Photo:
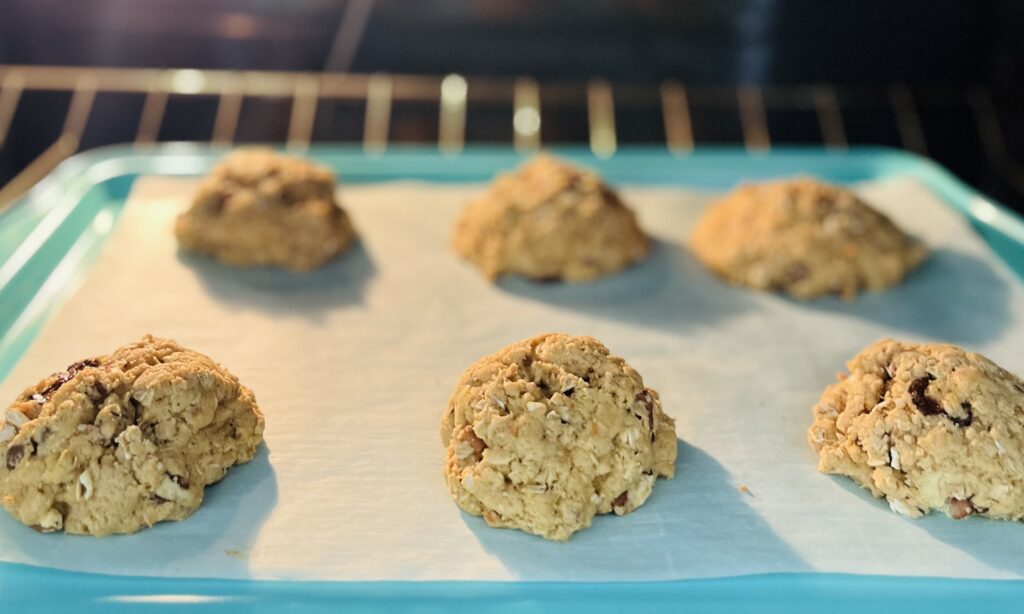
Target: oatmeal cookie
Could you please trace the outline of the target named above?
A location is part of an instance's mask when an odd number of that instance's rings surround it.
[[[261,149],[243,149],[229,155],[215,167],[201,184],[190,208],[177,218],[175,230],[179,244],[185,249],[207,254],[226,264],[241,266],[274,266],[296,271],[306,271],[322,266],[349,247],[356,235],[348,216],[335,200],[335,182],[330,170],[306,161]]]
[[[516,274],[539,280],[587,281],[610,275],[646,258],[650,250],[650,241],[637,224],[635,215],[597,175],[541,154],[514,173],[499,176],[486,192],[468,205],[457,221],[452,242],[456,252],[477,266],[490,280],[506,274]]]
[[[148,336],[106,355],[80,361],[26,389],[4,412],[0,435],[0,496],[7,511],[20,521],[44,532],[59,531],[100,536],[116,533],[130,533],[162,521],[187,519],[201,504],[205,487],[222,479],[231,466],[251,460],[262,437],[264,421],[251,391],[210,358],[166,340]]]
[[[877,497],[885,497],[894,511],[914,518],[938,509],[956,520],[971,515],[1010,520],[1024,519],[1024,381],[980,355],[950,345],[905,343],[884,339],[866,348],[848,363],[849,374],[840,376],[839,382],[828,387],[813,410],[814,421],[807,434],[810,445],[819,455],[819,471],[849,476]]]
[[[589,527],[595,514],[629,514],[649,499],[658,477],[673,478],[677,451],[674,421],[663,412],[657,392],[645,386],[639,373],[593,338],[550,333],[513,344],[474,363],[463,373],[442,417],[441,440],[446,449],[444,474],[453,499],[466,512],[483,517],[489,526],[514,528],[553,540],[566,541],[576,531]]]
[[[780,290],[800,299],[808,299],[835,293],[850,300],[861,290],[879,291],[896,285],[926,258],[927,250],[920,242],[905,234],[884,215],[873,209],[850,190],[803,178],[742,186],[711,205],[698,223],[692,235],[691,246],[694,253],[704,265],[728,282],[761,290]]]

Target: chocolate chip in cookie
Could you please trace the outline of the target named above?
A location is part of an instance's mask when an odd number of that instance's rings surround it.
[[[913,518],[937,510],[957,519],[973,515],[1010,520],[1024,520],[1024,476],[1014,468],[1024,465],[1024,442],[1018,435],[1024,431],[1024,389],[1020,379],[982,356],[951,345],[906,343],[885,339],[866,348],[848,363],[850,374],[826,389],[813,411],[814,421],[808,432],[808,441],[819,455],[819,471],[847,475],[879,497],[886,497],[892,510]]]
[[[133,532],[161,521],[185,519],[201,505],[205,487],[221,479],[228,467],[251,460],[262,438],[264,422],[251,391],[212,359],[165,339],[147,336],[106,356],[75,363],[24,391],[5,412],[0,431],[0,451],[6,460],[0,470],[0,498],[7,511],[19,520],[42,531],[102,535]]]

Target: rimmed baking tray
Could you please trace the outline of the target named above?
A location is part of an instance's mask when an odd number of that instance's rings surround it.
[[[238,609],[273,610],[291,606],[356,609],[391,608],[461,610],[542,609],[616,611],[629,607],[676,610],[685,605],[734,611],[816,611],[824,607],[839,611],[903,604],[942,612],[969,606],[1009,608],[1024,595],[1024,582],[905,578],[819,574],[778,574],[724,579],[634,583],[440,582],[305,582],[135,578],[68,572],[11,564],[0,564],[0,589],[5,603],[25,602],[41,608],[99,610],[190,604],[213,611]],[[176,144],[142,150],[122,147],[95,150],[69,160],[22,200],[0,216],[0,380],[9,373],[54,307],[76,287],[113,228],[135,178],[144,175],[201,175],[225,150]],[[681,158],[655,149],[625,149],[609,159],[596,159],[583,149],[564,149],[556,152],[596,168],[615,184],[674,185],[724,190],[739,181],[805,173],[838,183],[890,178],[914,178],[968,218],[993,249],[1018,275],[1024,277],[1024,222],[1014,214],[971,190],[931,161],[892,150],[869,148],[837,153],[816,149],[785,149],[752,156],[738,149],[706,149]],[[478,182],[516,164],[520,156],[506,149],[472,148],[455,157],[423,149],[396,149],[371,157],[352,147],[313,147],[307,155],[343,172],[345,182],[352,184],[414,179],[442,182]]]

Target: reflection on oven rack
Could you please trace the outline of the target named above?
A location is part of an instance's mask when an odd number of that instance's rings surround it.
[[[0,190],[0,211],[79,149],[98,94],[134,94],[144,97],[137,119],[125,117],[124,121],[138,121],[133,141],[140,148],[159,141],[170,100],[181,98],[214,100],[216,109],[209,130],[209,143],[226,146],[235,142],[245,102],[262,99],[290,104],[284,138],[289,149],[301,151],[316,139],[318,109],[336,102],[362,105],[362,148],[371,155],[384,152],[393,141],[393,106],[406,102],[436,106],[436,143],[441,152],[457,155],[467,142],[467,116],[471,107],[506,107],[512,144],[521,152],[540,149],[550,128],[543,119],[550,110],[585,115],[586,138],[594,155],[605,157],[613,156],[621,141],[616,119],[640,110],[660,114],[659,139],[674,154],[685,155],[696,146],[694,109],[737,114],[741,142],[752,154],[772,148],[770,113],[801,113],[817,126],[818,142],[833,151],[848,147],[848,130],[843,118],[884,109],[891,114],[901,147],[926,156],[930,150],[917,106],[924,100],[933,105],[968,105],[985,157],[1008,184],[1024,195],[1024,168],[1009,155],[991,91],[979,85],[965,93],[913,90],[905,84],[893,84],[881,97],[878,90],[822,84],[790,86],[689,86],[673,79],[656,87],[613,83],[598,78],[586,83],[539,83],[532,78],[506,79],[484,77],[277,72],[176,69],[172,70],[74,67],[0,66],[0,150],[4,145],[20,102],[26,92],[61,92],[71,95],[58,137]]]

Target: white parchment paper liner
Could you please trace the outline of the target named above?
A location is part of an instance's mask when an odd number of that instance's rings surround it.
[[[308,275],[233,269],[178,252],[171,229],[173,217],[186,203],[195,183],[178,179],[140,179],[111,239],[83,285],[45,328],[0,390],[0,399],[11,399],[24,387],[84,356],[108,351],[147,332],[173,338],[218,360],[254,390],[267,418],[266,447],[252,463],[232,470],[192,518],[121,537],[96,538],[38,534],[0,513],[0,559],[64,569],[130,575],[351,580],[666,580],[772,572],[833,572],[1019,579],[1024,573],[1024,525],[972,518],[958,523],[936,515],[916,522],[899,516],[847,480],[819,475],[805,436],[812,405],[850,356],[881,336],[950,341],[981,352],[1014,372],[1024,372],[1024,296],[1020,283],[958,215],[912,181],[889,181],[860,187],[875,204],[935,248],[933,258],[902,287],[851,303],[827,300],[806,304],[724,286],[701,269],[681,244],[710,195],[679,189],[623,189],[658,243],[651,260],[613,279],[581,286],[539,285],[512,279],[494,287],[448,250],[449,233],[458,210],[479,187],[399,183],[345,188],[341,196],[363,238],[361,245],[324,270]],[[626,358],[662,396],[665,410],[677,420],[680,458],[676,480],[660,481],[648,503],[628,517],[603,517],[564,545],[513,531],[488,529],[482,520],[462,514],[449,498],[440,473],[439,415],[459,374],[473,360],[516,340],[547,330],[593,335]]]

